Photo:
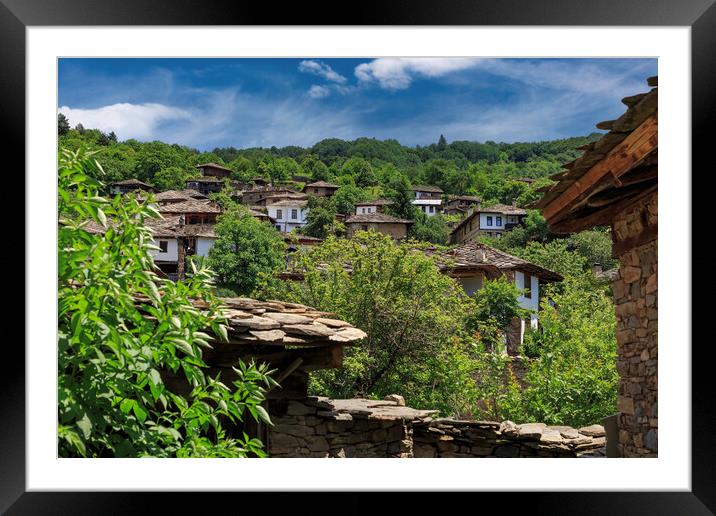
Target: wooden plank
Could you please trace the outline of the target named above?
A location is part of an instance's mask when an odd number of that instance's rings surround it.
[[[632,169],[658,147],[658,124],[657,115],[655,114],[648,118],[626,138],[580,178],[571,185],[558,197],[546,206],[543,210],[543,215],[551,225],[561,219],[568,216],[567,209],[579,200],[580,196],[587,194],[589,190],[606,175],[610,174],[617,179]]]
[[[596,211],[581,215],[575,213],[571,218],[560,221],[550,225],[550,230],[557,234],[567,234],[577,232],[597,226],[604,226],[611,225],[614,219],[620,212],[644,198],[654,193],[658,190],[658,184],[644,190],[640,193]]]

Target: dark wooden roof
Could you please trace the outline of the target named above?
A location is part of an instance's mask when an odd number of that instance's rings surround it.
[[[614,213],[648,192],[657,189],[658,173],[658,84],[656,76],[646,80],[652,89],[648,92],[621,99],[628,109],[617,119],[598,123],[597,128],[610,131],[599,140],[583,147],[584,152],[582,156],[564,166],[565,170],[550,177],[557,183],[538,189],[545,195],[530,207],[541,209],[552,230],[559,233],[569,233],[597,225],[604,225],[609,223]]]

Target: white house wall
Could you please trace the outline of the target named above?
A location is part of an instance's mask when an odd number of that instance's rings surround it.
[[[523,308],[533,311],[537,311],[539,308],[539,279],[535,276],[531,274],[531,297],[527,298],[521,295],[518,298],[519,305]],[[515,277],[516,286],[522,290],[524,287],[524,274],[516,270]]]
[[[466,294],[470,296],[474,295],[477,291],[481,289],[483,281],[481,276],[476,277],[470,277],[456,278],[461,285]]]
[[[198,237],[196,247],[196,254],[203,257],[206,257],[213,246],[216,240],[216,239],[212,238],[202,237]]]
[[[155,261],[175,262],[178,261],[178,246],[177,239],[170,239],[158,238],[160,239],[153,240],[152,244],[159,248],[159,241],[167,241],[167,252],[163,253],[158,250],[151,250],[151,253]]]

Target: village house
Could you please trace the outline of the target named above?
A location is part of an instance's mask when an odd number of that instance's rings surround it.
[[[152,186],[137,179],[129,179],[121,181],[114,182],[109,185],[109,191],[111,195],[116,195],[118,194],[123,195],[130,192],[139,191],[152,192],[156,190]]]
[[[199,199],[204,200],[208,199],[206,196],[195,190],[187,189],[183,190],[169,190],[158,193],[154,196],[159,204],[165,204],[177,202],[188,201],[194,199]]]
[[[272,201],[266,205],[268,215],[274,222],[274,226],[280,231],[284,233],[290,233],[295,229],[306,225],[308,212],[307,201],[299,199],[284,199],[286,200]]]
[[[536,329],[538,324],[538,313],[544,285],[549,283],[562,281],[563,277],[559,274],[523,259],[509,254],[476,241],[470,241],[446,251],[439,252],[428,250],[428,254],[433,256],[441,271],[454,278],[460,283],[466,294],[472,296],[483,287],[485,281],[505,277],[522,291],[518,299],[519,306],[531,312],[528,320],[515,319],[507,333],[507,351],[511,356],[519,353],[519,347],[523,342],[525,333],[529,328]]]
[[[259,205],[259,202],[263,199],[273,195],[289,194],[300,195],[306,195],[286,187],[266,185],[262,185],[258,186],[254,186],[241,190],[241,202],[246,205],[251,206]]]
[[[362,214],[381,213],[385,213],[385,207],[393,204],[391,200],[379,199],[370,201],[364,201],[355,203],[355,207],[356,209],[355,214],[358,215]]]
[[[442,211],[442,198],[443,190],[435,186],[425,185],[413,186],[410,190],[414,192],[415,199],[411,203],[427,216],[434,216]]]
[[[457,195],[449,195],[443,209],[443,213],[447,215],[460,215],[465,216],[480,208],[480,200],[477,196]]]
[[[329,197],[333,195],[340,186],[324,181],[318,181],[312,183],[306,184],[304,188],[304,193],[313,195],[319,197]]]
[[[497,204],[487,208],[482,208],[471,213],[452,230],[450,236],[450,244],[458,244],[476,239],[482,236],[494,237],[498,238],[504,235],[504,233],[522,224],[524,219],[527,215],[527,210],[511,205]]]
[[[534,205],[541,210],[552,231],[558,234],[568,234],[599,226],[610,226],[613,243],[613,255],[621,264],[612,284],[617,323],[619,389],[618,396],[618,450],[622,457],[656,457],[658,453],[658,289],[657,285],[658,239],[658,84],[656,76],[647,80],[651,91],[622,99],[628,110],[616,120],[598,123],[597,128],[610,131],[599,140],[585,146],[583,155],[565,166],[565,171],[551,177],[556,183],[542,189],[546,194]]]
[[[215,223],[218,216],[221,212],[221,206],[217,203],[206,200],[191,199],[191,200],[161,204],[158,211],[162,214],[182,216],[184,224],[211,224]]]
[[[297,200],[301,201],[309,199],[307,194],[287,190],[280,192],[271,192],[256,200],[256,202],[251,206],[263,207],[276,202],[284,200]]]
[[[201,175],[206,177],[230,178],[233,173],[234,172],[230,169],[215,163],[196,164],[196,167],[201,171]]]
[[[203,176],[185,180],[187,189],[192,189],[206,196],[212,193],[216,193],[221,192],[228,179],[214,176],[208,176],[204,177]]]
[[[383,213],[377,212],[363,214],[363,213],[350,216],[345,219],[346,231],[346,235],[349,239],[356,231],[365,231],[374,230],[380,233],[390,236],[398,241],[405,239],[408,231],[414,221],[402,219]]]

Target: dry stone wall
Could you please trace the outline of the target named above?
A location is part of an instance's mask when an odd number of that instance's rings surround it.
[[[319,397],[310,397],[304,400],[272,400],[268,408],[274,425],[268,431],[268,451],[270,457],[391,457],[395,458],[460,457],[571,457],[604,456],[605,443],[604,430],[599,424],[577,430],[570,427],[550,427],[541,423],[517,425],[511,422],[464,421],[434,417],[438,411],[413,409],[406,406],[402,396],[392,395],[383,400],[352,399],[336,400]]]
[[[617,368],[620,378],[618,405],[619,414],[619,453],[625,457],[643,456],[656,458],[658,451],[658,406],[657,395],[658,373],[658,307],[657,266],[658,239],[626,250],[618,256],[621,264],[619,278],[612,284],[617,318],[618,361]],[[636,238],[650,227],[655,228],[657,224],[657,194],[653,195],[623,212],[616,218],[613,227],[616,244]]]

